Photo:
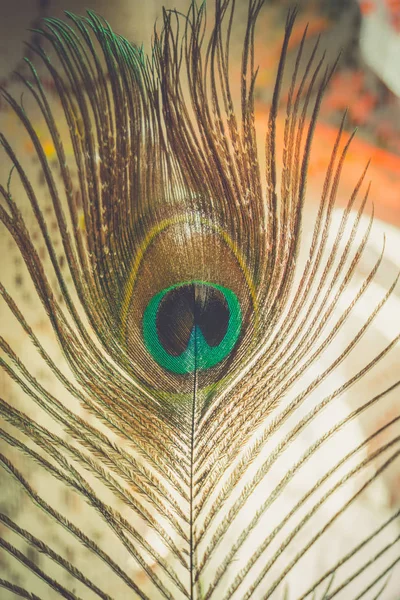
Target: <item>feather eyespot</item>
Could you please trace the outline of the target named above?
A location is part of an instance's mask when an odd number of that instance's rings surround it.
[[[217,223],[208,221],[198,212],[193,211],[155,222],[143,239],[138,238],[131,267],[128,273],[120,306],[119,326],[121,345],[126,353],[127,360],[147,388],[162,393],[192,396],[194,375],[197,388],[203,390],[206,395],[227,382],[250,356],[257,339],[258,309],[254,277],[234,236]]]
[[[210,368],[221,362],[231,353],[240,336],[242,320],[241,308],[236,294],[230,289],[219,285],[201,281],[188,281],[162,290],[153,297],[148,304],[143,317],[143,337],[148,351],[159,365],[177,374],[185,374]]]

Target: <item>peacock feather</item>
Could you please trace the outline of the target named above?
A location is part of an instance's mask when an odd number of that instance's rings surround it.
[[[243,34],[239,99],[232,90],[231,41],[235,12],[235,0],[216,0],[208,18],[205,4],[191,4],[186,15],[164,10],[161,28],[155,28],[150,54],[114,33],[108,23],[90,11],[85,18],[67,12],[68,21],[46,18],[30,51],[52,85],[52,95],[30,59],[21,100],[1,90],[32,147],[43,185],[35,184],[9,136],[1,135],[2,148],[13,169],[1,188],[0,219],[19,251],[63,356],[46,344],[19,302],[1,285],[2,298],[23,331],[28,352],[23,358],[1,337],[1,363],[12,389],[21,389],[27,400],[21,408],[8,397],[0,398],[3,488],[17,489],[32,506],[15,519],[9,503],[1,514],[1,554],[22,564],[0,578],[6,598],[157,599],[240,600],[263,598],[376,598],[385,592],[389,575],[398,580],[400,511],[376,512],[368,527],[358,525],[361,496],[376,493],[383,474],[400,457],[399,436],[384,437],[399,420],[397,416],[359,443],[350,429],[361,415],[384,402],[400,381],[385,385],[374,395],[361,394],[357,407],[344,413],[334,412],[349,389],[364,379],[393,348],[399,335],[372,356],[362,350],[362,340],[395,289],[396,279],[355,330],[350,324],[356,306],[369,295],[383,259],[381,252],[345,307],[342,302],[366,249],[372,220],[364,216],[368,192],[365,169],[335,226],[335,201],[351,139],[344,144],[344,118],[333,147],[304,260],[302,238],[308,170],[321,99],[335,68],[319,55],[318,43],[307,53],[305,32],[293,62],[282,135],[278,131],[280,94],[296,11],[289,11],[263,149],[259,146],[256,127],[254,34],[263,0],[249,0]],[[362,360],[351,377],[334,379],[340,365],[355,352]],[[333,531],[340,522],[350,531],[345,551],[336,552]],[[40,118],[51,142],[54,156],[49,157],[34,121]],[[69,511],[54,500],[61,489],[70,496]],[[350,330],[351,338],[335,353],[335,338]],[[35,374],[31,363],[39,357],[48,381]],[[300,437],[308,442],[301,452],[296,444]],[[364,454],[372,440],[375,450]]]

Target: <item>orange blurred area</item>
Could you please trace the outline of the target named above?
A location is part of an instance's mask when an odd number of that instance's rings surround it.
[[[289,44],[287,74],[294,61],[305,30],[311,47],[322,33],[321,51],[326,50],[326,62],[332,64],[341,47],[343,51],[336,70],[325,93],[315,131],[308,173],[308,200],[317,202],[321,192],[325,176],[343,113],[347,110],[347,115],[341,148],[347,143],[355,127],[360,128],[349,147],[341,177],[336,204],[343,206],[349,199],[368,162],[369,167],[360,195],[364,194],[370,181],[371,186],[366,210],[371,211],[373,204],[375,217],[394,225],[400,227],[400,129],[397,117],[400,109],[399,99],[387,89],[377,75],[368,69],[355,50],[350,50],[351,31],[347,32],[348,38],[335,42],[342,29],[319,10],[311,10],[319,7],[310,2],[299,6],[299,11]],[[268,114],[284,30],[284,20],[276,20],[276,13],[266,11],[260,18],[266,31],[270,31],[267,44],[265,35],[256,36],[256,51],[258,71],[257,82],[256,125],[260,141],[267,130]],[[287,103],[288,85],[284,80],[281,92],[281,105],[283,109],[277,124],[277,144],[278,156],[282,156],[284,123],[285,116],[283,106]],[[363,15],[375,8],[375,2],[359,1],[358,8]],[[400,4],[397,0],[390,6]]]
[[[337,201],[338,205],[345,205],[349,199],[368,161],[370,164],[366,178],[365,183],[372,182],[369,198],[369,208],[373,202],[375,217],[400,227],[400,157],[360,139],[356,135],[352,141],[347,154],[344,168],[342,172]],[[338,131],[336,127],[320,122],[316,126],[309,169],[309,190],[316,192],[321,191],[324,179]],[[259,103],[256,112],[257,126],[260,132],[267,130],[268,118],[268,108],[263,104]],[[278,116],[277,129],[277,144],[278,156],[282,156],[283,147],[284,113]],[[342,132],[342,149],[350,137],[349,132]],[[313,192],[312,197],[318,197]]]
[[[49,159],[55,158],[56,153],[54,145],[51,139],[47,138],[42,141],[42,147],[46,157]],[[35,153],[35,149],[31,139],[24,144],[24,149],[29,155],[33,155]]]

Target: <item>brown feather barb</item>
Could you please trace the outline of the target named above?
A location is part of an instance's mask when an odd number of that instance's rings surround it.
[[[11,141],[1,134],[1,145],[13,168],[7,185],[1,186],[0,219],[18,248],[64,358],[58,358],[2,284],[2,297],[40,359],[44,379],[1,337],[1,362],[13,390],[21,389],[26,399],[20,410],[8,397],[0,398],[3,482],[32,505],[17,520],[9,507],[0,514],[2,555],[10,566],[0,580],[5,595],[22,598],[215,600],[272,598],[345,599],[385,597],[389,574],[398,578],[400,513],[383,510],[360,522],[362,498],[377,491],[383,473],[400,455],[399,437],[387,437],[398,416],[366,440],[353,437],[356,418],[384,401],[399,381],[343,412],[342,397],[377,365],[397,343],[399,336],[344,379],[336,374],[343,361],[360,350],[359,342],[395,290],[396,280],[356,330],[350,326],[354,310],[370,290],[382,261],[382,254],[346,304],[342,303],[367,245],[372,219],[364,227],[367,195],[363,172],[337,227],[332,226],[339,183],[349,143],[342,147],[343,122],[336,138],[310,237],[307,260],[301,261],[301,238],[308,168],[319,107],[334,68],[318,57],[318,42],[308,57],[304,35],[294,65],[286,108],[282,170],[278,175],[277,119],[287,51],[296,11],[288,15],[262,158],[256,136],[254,30],[263,0],[249,0],[242,52],[240,101],[234,101],[229,62],[235,0],[214,0],[213,17],[206,20],[206,5],[191,4],[187,16],[164,10],[161,34],[155,30],[151,56],[114,33],[106,22],[91,12],[84,18],[67,13],[69,23],[48,17],[39,33],[45,43],[30,48],[53,84],[58,103],[45,92],[41,76],[29,60],[23,100],[17,101],[5,88],[1,91],[33,147],[46,192],[34,183]],[[40,119],[54,147],[55,160],[49,160],[34,121]],[[335,549],[337,527],[355,532],[342,548]],[[333,341],[349,328],[353,334],[339,352]],[[67,493],[69,507],[60,506],[60,493]],[[375,452],[365,453],[372,439]]]

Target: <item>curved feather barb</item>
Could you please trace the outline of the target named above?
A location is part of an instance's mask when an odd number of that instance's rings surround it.
[[[2,364],[13,391],[20,389],[26,399],[21,406],[1,397],[4,482],[30,505],[17,520],[10,506],[1,514],[2,547],[9,573],[0,579],[5,594],[26,598],[254,599],[259,598],[376,598],[387,591],[389,572],[399,573],[399,513],[382,508],[363,519],[363,498],[382,493],[381,477],[400,454],[399,438],[393,434],[398,415],[366,439],[359,436],[358,419],[388,398],[400,382],[389,383],[372,397],[358,392],[358,404],[351,409],[341,400],[351,385],[356,386],[395,346],[398,336],[371,357],[360,344],[395,288],[396,280],[355,330],[353,312],[371,290],[382,261],[382,253],[364,280],[351,288],[367,243],[372,221],[362,217],[368,196],[363,174],[335,226],[335,200],[350,141],[343,145],[343,122],[334,145],[304,262],[301,258],[307,172],[319,107],[335,65],[326,66],[316,47],[307,55],[304,34],[294,65],[286,106],[282,168],[278,173],[277,126],[280,92],[295,11],[289,11],[263,151],[256,138],[254,29],[263,1],[250,0],[244,29],[239,102],[234,101],[229,63],[235,2],[218,0],[207,22],[205,4],[191,4],[187,16],[164,10],[161,34],[155,30],[151,56],[114,33],[106,22],[91,12],[84,18],[67,13],[68,22],[47,18],[40,33],[51,51],[34,45],[35,61],[51,80],[57,101],[46,92],[40,74],[30,61],[23,104],[3,88],[2,93],[28,137],[41,172],[42,188],[35,184],[11,140],[1,135],[1,144],[13,167],[8,184],[1,186],[0,218],[19,250],[62,353],[49,346],[4,285],[1,296],[30,341],[30,356],[39,355],[45,379],[2,338]],[[34,124],[39,117],[50,137],[54,156],[51,161]],[[340,366],[354,352],[363,357],[358,369],[344,377]],[[348,330],[352,334],[339,350],[333,341]],[[31,112],[24,107],[28,97],[35,102]],[[344,549],[337,540],[346,530]],[[67,507],[60,500],[62,492],[69,498]]]

